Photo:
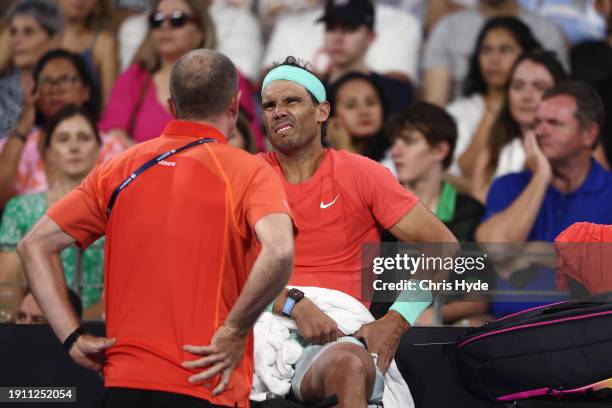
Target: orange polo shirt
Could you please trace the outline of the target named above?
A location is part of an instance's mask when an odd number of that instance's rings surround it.
[[[104,368],[105,386],[158,390],[195,396],[220,405],[247,407],[253,372],[253,337],[248,335],[246,351],[225,392],[215,397],[211,395],[212,388],[189,384],[188,377],[203,370],[183,369],[181,362],[198,358],[182,350],[184,344],[208,345],[215,331],[223,323],[243,288],[258,253],[258,246],[253,227],[260,218],[273,213],[289,213],[282,185],[274,171],[257,157],[227,145],[224,136],[213,127],[189,122],[174,121],[169,123],[161,136],[133,147],[122,154],[95,168],[79,187],[52,207],[47,214],[84,249],[105,233],[105,288],[107,337],[117,337],[117,342],[108,352]],[[203,137],[214,138],[217,142],[193,147],[170,157],[142,173],[119,194],[111,215],[107,218],[106,209],[112,192],[136,169],[153,157]]]
[[[418,203],[418,198],[403,187],[384,166],[365,157],[343,151],[327,149],[324,157],[314,175],[304,182],[296,184],[289,183],[285,178],[275,153],[261,154],[282,179],[294,220],[299,232],[295,239],[294,270],[289,284],[299,286],[314,286],[338,290],[348,294],[368,305],[370,299],[365,298],[362,293],[372,295],[370,282],[361,278],[373,279],[371,271],[362,271],[362,243],[380,244],[382,229],[388,229],[393,226]],[[370,249],[374,250],[378,246],[372,245]]]

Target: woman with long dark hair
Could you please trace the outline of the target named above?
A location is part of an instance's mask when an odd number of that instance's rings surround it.
[[[469,73],[465,83],[465,97],[452,103],[447,109],[457,122],[459,134],[453,162],[449,172],[458,178],[458,186],[462,191],[469,190],[469,181],[474,174],[474,167],[477,157],[487,143],[493,125],[500,114],[504,99],[506,85],[512,65],[522,53],[538,49],[540,45],[533,35],[529,27],[515,17],[497,17],[489,20],[482,29],[478,37],[470,63]]]

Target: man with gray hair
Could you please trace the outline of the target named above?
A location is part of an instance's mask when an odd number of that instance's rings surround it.
[[[240,97],[236,69],[227,57],[214,51],[200,49],[188,53],[177,62],[171,74],[168,110],[178,119],[169,123],[161,136],[138,145],[94,169],[82,185],[51,208],[20,244],[18,248],[33,294],[53,329],[72,358],[80,365],[104,373],[107,407],[176,407],[247,406],[253,374],[253,340],[250,328],[264,309],[280,292],[290,276],[293,258],[293,228],[281,182],[272,169],[256,157],[227,145],[227,136],[235,127]],[[105,260],[106,338],[86,334],[80,326],[66,296],[64,275],[54,258],[62,248],[74,243],[83,249],[105,233],[106,237]]]

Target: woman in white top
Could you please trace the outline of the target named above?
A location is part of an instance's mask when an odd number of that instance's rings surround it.
[[[449,170],[453,181],[461,191],[469,190],[470,180],[474,174],[474,168],[477,157],[487,146],[491,129],[499,115],[504,102],[505,88],[510,71],[517,58],[524,52],[541,48],[528,26],[516,18],[507,16],[492,18],[486,23],[479,34],[471,60],[469,73],[465,83],[465,97],[452,103],[447,109],[457,122],[459,133],[453,163]]]
[[[474,175],[472,179],[472,195],[480,201],[485,202],[489,187],[494,178],[513,172],[518,172],[524,170],[525,153],[523,147],[523,136],[533,128],[536,112],[543,94],[557,84],[569,78],[560,63],[552,53],[548,52],[537,51],[531,53],[523,54],[516,62],[511,72],[507,88],[505,100],[502,110],[491,130],[491,135],[486,146],[476,160]]]

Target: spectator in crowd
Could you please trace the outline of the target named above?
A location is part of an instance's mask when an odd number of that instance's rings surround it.
[[[129,33],[130,42],[135,38],[140,38],[138,45],[148,32],[148,36],[142,46],[136,62],[120,76],[102,121],[102,129],[117,135],[128,143],[144,141],[161,133],[166,123],[171,120],[171,114],[164,108],[169,90],[159,91],[167,87],[169,71],[176,60],[187,51],[196,48],[206,48],[213,49],[225,41],[238,62],[257,47],[243,45],[259,38],[256,32],[243,33],[238,43],[249,50],[234,46],[228,40],[245,30],[250,31],[252,17],[247,13],[246,22],[242,22],[246,10],[236,9],[240,15],[229,22],[220,21],[222,29],[218,33],[211,14],[217,7],[208,8],[208,3],[194,0],[156,0],[153,6],[154,13],[148,15],[148,20],[142,15],[128,19],[121,30]],[[256,150],[265,150],[263,135],[256,112],[249,83],[245,77],[239,73],[239,80],[241,92],[241,108],[250,116],[252,130],[255,134]],[[172,13],[182,13],[183,17],[178,17],[172,20]],[[194,33],[201,41],[194,43]],[[146,21],[150,22],[148,31],[144,26]],[[225,14],[222,9],[218,14]]]
[[[93,118],[83,109],[73,105],[68,105],[60,110],[48,121],[43,144],[44,157],[55,170],[54,180],[47,191],[15,197],[8,202],[4,212],[0,229],[0,246],[3,250],[0,254],[0,269],[6,282],[21,284],[25,283],[21,263],[16,250],[17,244],[52,205],[79,185],[94,166],[99,155],[101,143]],[[61,254],[62,265],[68,285],[81,291],[85,310],[85,317],[89,319],[100,318],[104,310],[104,304],[102,298],[104,241],[99,240],[83,252],[73,246],[65,249]],[[76,270],[78,262],[83,266],[79,274]],[[77,276],[81,276],[80,283]]]
[[[63,30],[64,22],[60,10],[55,4],[42,0],[26,0],[21,2],[14,2],[13,6],[8,9],[4,17],[7,27],[8,36],[3,36],[3,50],[7,51],[5,59],[8,59],[0,71],[0,138],[10,135],[16,125],[22,107],[33,86],[31,78],[34,67],[39,58],[46,52],[53,43],[59,43],[58,34]],[[5,42],[10,38],[10,48],[5,48]]]
[[[173,65],[182,55],[196,48],[215,48],[215,38],[214,27],[207,10],[207,5],[203,2],[191,0],[156,0],[148,20],[150,32],[142,46],[138,61],[119,77],[115,85],[100,124],[101,130],[111,134],[128,144],[144,141],[158,136],[172,117],[165,107],[170,95],[169,86],[169,76]]]
[[[237,118],[237,123],[234,132],[230,135],[228,135],[228,144],[251,153],[257,153],[258,150],[255,135],[251,127],[251,119],[249,114],[241,108]]]
[[[381,90],[369,75],[356,72],[347,74],[338,79],[331,88],[328,100],[332,109],[332,118],[327,128],[327,141],[330,146],[338,150],[344,150],[365,156],[376,161],[382,161],[390,145],[388,140],[385,136],[383,130],[386,114]]]
[[[479,0],[477,5],[444,17],[434,28],[425,44],[422,66],[424,71],[423,82],[423,95],[425,100],[443,106],[457,97],[463,88],[463,82],[468,72],[469,66],[469,58],[479,32],[487,19],[499,16],[514,16],[519,18],[528,26],[545,49],[549,49],[555,52],[563,63],[567,63],[567,53],[563,37],[555,25],[544,18],[536,15],[520,7],[518,0]]]
[[[66,105],[73,104],[85,107],[95,119],[99,111],[98,104],[92,97],[92,83],[84,61],[79,55],[61,49],[49,51],[37,62],[33,73],[34,89],[25,102],[16,127],[11,137],[0,142],[0,160],[4,164],[0,168],[0,207],[3,207],[7,200],[14,195],[45,191],[53,180],[54,170],[50,164],[44,162],[41,148],[47,135],[39,130],[56,112]],[[124,150],[124,145],[112,136],[104,135],[102,139],[102,148],[100,154],[100,162]]]
[[[527,132],[525,136],[526,163],[529,170],[504,176],[494,181],[488,194],[484,221],[477,230],[476,237],[479,242],[518,243],[525,247],[523,256],[509,262],[510,268],[500,263],[494,265],[497,271],[496,290],[522,290],[527,297],[514,297],[500,294],[494,295],[491,302],[493,315],[497,317],[542,304],[542,300],[530,291],[556,291],[554,269],[547,268],[545,260],[541,256],[531,261],[527,253],[534,252],[542,254],[553,250],[550,246],[537,241],[552,243],[557,235],[575,222],[584,221],[612,225],[612,215],[608,204],[612,198],[612,175],[593,159],[592,154],[602,128],[604,115],[603,106],[597,92],[588,85],[580,82],[566,81],[545,92],[536,113],[535,130]],[[547,298],[547,302],[566,299],[558,294],[553,298]]]
[[[476,229],[484,212],[483,206],[468,195],[458,193],[454,187],[443,179],[444,172],[451,164],[457,137],[457,127],[452,117],[441,108],[425,102],[419,102],[406,110],[392,116],[387,126],[387,133],[393,143],[391,157],[396,168],[399,182],[417,196],[450,230],[460,242],[474,242]],[[472,301],[451,301],[442,306],[442,323],[449,324],[483,315],[487,310],[487,303]],[[417,322],[421,324],[433,324],[433,308],[428,308]]]
[[[448,106],[448,111],[454,118],[458,126],[458,138],[450,173],[460,179],[455,183],[464,191],[469,191],[470,180],[474,175],[474,163],[491,136],[491,128],[498,117],[503,105],[505,91],[511,69],[516,60],[522,53],[537,49],[540,45],[533,36],[529,27],[515,17],[504,16],[490,19],[483,27],[478,37],[470,62],[470,69],[465,82],[465,97],[457,100]]]
[[[341,76],[353,72],[359,72],[370,75],[373,82],[381,89],[383,100],[391,113],[407,107],[412,101],[413,93],[411,86],[404,81],[387,77],[374,72],[367,65],[365,59],[366,53],[375,37],[374,26],[374,6],[370,0],[350,0],[346,2],[339,2],[335,0],[328,0],[326,6],[324,15],[318,20],[325,24],[324,47],[331,60],[327,71],[324,75],[324,82],[327,87],[334,84]]]
[[[111,0],[88,0],[84,1],[64,0],[57,0],[66,21],[66,26],[62,38],[62,47],[70,51],[81,55],[86,64],[93,82],[95,92],[100,92],[101,98],[101,106],[105,106],[117,76],[118,65],[117,58],[117,45],[114,36],[110,31],[103,29],[103,25],[108,23],[112,15],[112,7]]]
[[[17,312],[15,322],[17,324],[48,324],[48,321],[39,307],[31,292],[28,291],[25,296]],[[72,289],[68,288],[68,295],[72,306],[78,318],[82,319],[82,303],[80,298]]]
[[[207,5],[215,32],[217,50],[229,56],[243,75],[250,81],[256,81],[259,74],[261,57],[263,52],[263,45],[260,27],[257,18],[245,8],[230,1],[214,1],[212,2],[202,2]],[[147,32],[147,21],[149,14],[143,13],[129,18],[120,26],[118,36],[120,47],[121,72],[128,68],[141,44],[145,39]]]
[[[376,28],[375,35],[366,35],[364,47],[368,47],[364,65],[370,69],[383,75],[405,80],[416,85],[418,76],[417,69],[422,36],[420,23],[414,15],[387,5],[375,3],[374,21],[367,23]],[[326,25],[315,24],[324,12],[323,6],[301,12],[283,15],[277,21],[266,50],[262,65],[265,73],[277,61],[282,61],[288,54],[311,62],[315,71],[323,76],[328,72],[331,56],[327,55],[325,36]],[[364,8],[365,0],[351,0],[337,3],[346,5],[339,7],[343,10],[359,10]],[[364,24],[363,16],[352,11],[347,15],[339,16],[341,21],[358,21],[360,25]]]
[[[549,52],[536,51],[522,55],[513,66],[505,92],[504,102],[498,117],[490,130],[490,134],[475,160],[470,190],[475,198],[484,203],[490,186],[494,178],[510,173],[523,171],[525,167],[525,151],[523,147],[524,139],[527,132],[534,127],[536,113],[543,93],[554,86],[568,79],[567,75],[562,66],[553,54]]]
[[[592,150],[596,144],[602,128],[604,116],[603,105],[595,90],[582,82],[566,81],[545,92],[536,114],[534,131],[525,135],[526,164],[529,170],[504,176],[495,180],[492,185],[487,198],[485,220],[476,233],[477,240],[483,242],[521,242],[538,240],[552,242],[557,235],[574,222],[583,221],[612,225],[612,213],[607,205],[612,199],[612,176],[592,158]]]

